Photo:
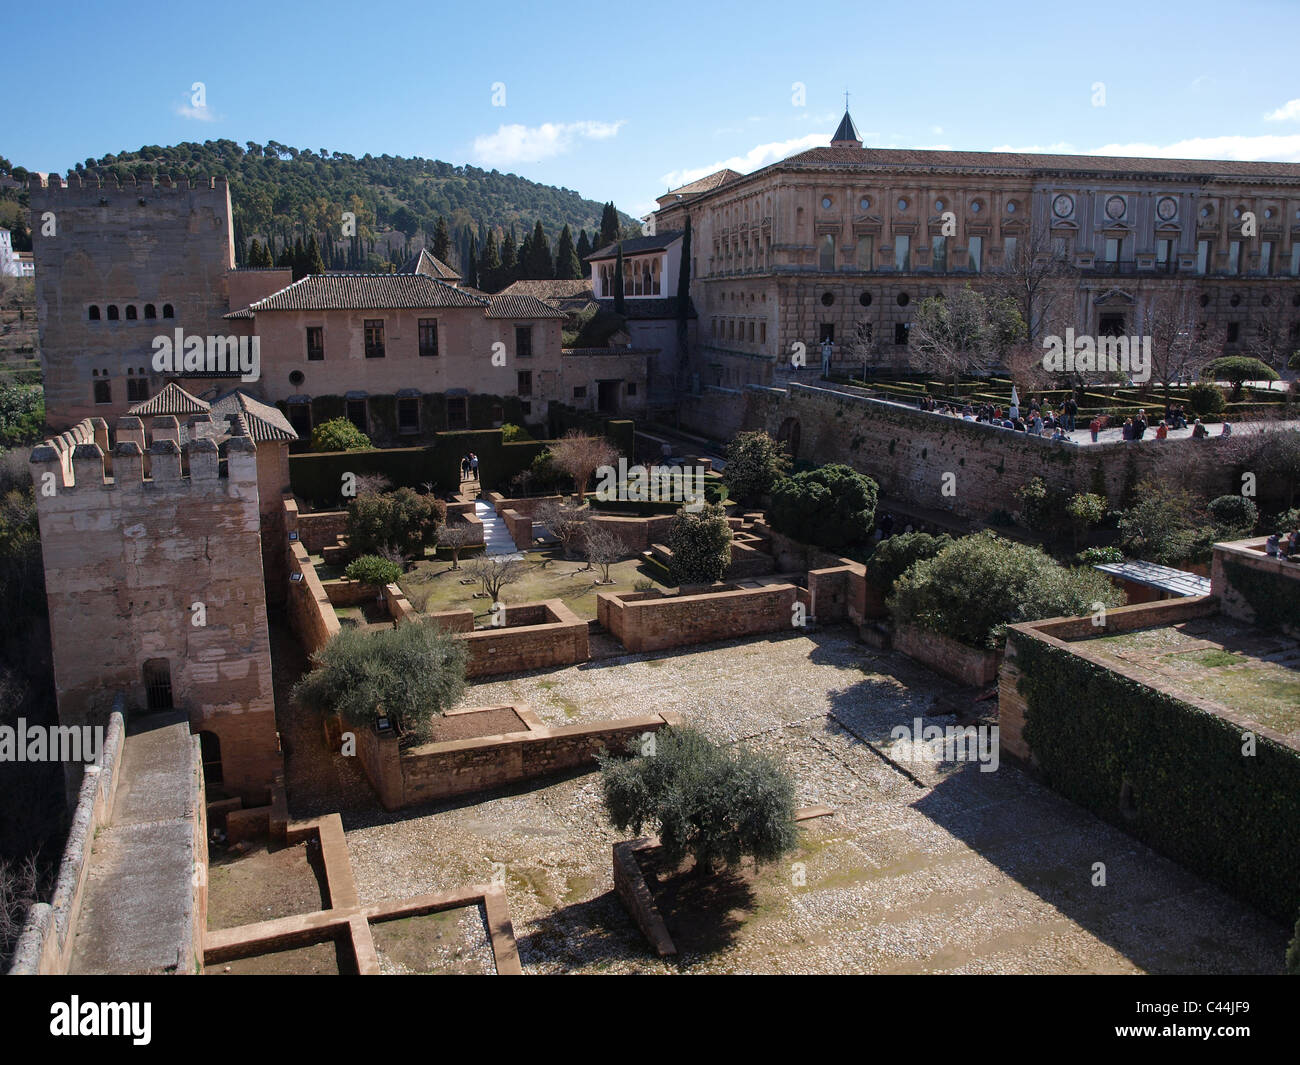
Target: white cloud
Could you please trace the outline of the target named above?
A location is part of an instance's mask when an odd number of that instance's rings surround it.
[[[615,137],[625,120],[613,122],[585,121],[567,123],[546,123],[532,128],[521,124],[501,125],[495,133],[476,136],[473,146],[474,155],[480,162],[494,166],[537,161],[567,152],[580,140],[603,140]]]
[[[746,173],[800,151],[829,144],[830,133],[816,133],[797,138],[758,145],[742,155],[733,156],[704,167],[670,171],[660,179],[669,189],[681,186],[722,169],[730,169]]]
[[[1247,136],[1237,135],[1191,138],[1165,145],[1145,143],[1115,143],[1104,145],[1087,153],[1101,155],[1248,161],[1263,160],[1292,162],[1300,160],[1300,134]]]
[[[206,105],[200,107],[196,107],[189,104],[181,104],[176,107],[175,112],[183,118],[207,122],[217,121],[219,116]]]
[[[1300,118],[1300,99],[1292,99],[1281,107],[1266,115],[1264,120],[1271,121],[1283,121],[1292,120]]]

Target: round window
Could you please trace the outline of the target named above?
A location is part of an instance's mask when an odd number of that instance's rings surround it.
[[[821,205],[824,209],[829,209],[832,205],[832,199],[828,196],[822,198]]]
[[[1266,307],[1271,305],[1272,301],[1271,295],[1265,294],[1261,299],[1261,304]]]
[[[1107,216],[1113,219],[1119,219],[1124,215],[1126,207],[1124,198],[1120,196],[1112,196],[1106,200],[1105,209]]]
[[[1205,307],[1209,305],[1210,299],[1209,295],[1203,293],[1199,298],[1199,302],[1201,307]]]
[[[300,370],[293,370],[289,376],[289,381],[292,385],[297,386],[301,385],[305,380],[305,376]]]
[[[1241,299],[1240,295],[1235,294],[1230,297],[1230,306],[1235,307],[1239,306]]]
[[[821,302],[823,306],[829,306],[833,305],[835,297],[831,292],[825,292],[821,297]]]
[[[899,211],[906,211],[909,206],[908,200],[905,198],[900,198],[897,203],[897,207]]]
[[[868,292],[864,292],[859,295],[858,301],[862,307],[866,307],[871,305],[872,301],[872,295]]]
[[[1203,206],[1200,211],[1200,217],[1205,218],[1209,218],[1212,213],[1212,208],[1209,206]],[[1297,212],[1297,217],[1300,217],[1300,211]]]
[[[900,307],[906,306],[910,303],[910,298],[906,291],[898,294],[896,301]]]
[[[1008,202],[1006,207],[1007,213],[1015,213],[1018,208],[1017,202],[1013,200]]]
[[[935,202],[935,209],[938,211],[943,211],[945,208],[945,202],[941,199],[937,199]]]
[[[869,197],[862,197],[859,202],[859,209],[865,211],[871,207],[871,201]]]

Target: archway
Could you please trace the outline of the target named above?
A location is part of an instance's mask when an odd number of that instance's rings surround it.
[[[777,437],[777,442],[785,445],[786,450],[791,459],[797,459],[798,455],[801,431],[798,419],[792,416],[784,419],[780,427]]]

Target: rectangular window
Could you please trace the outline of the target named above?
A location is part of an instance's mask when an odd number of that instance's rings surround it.
[[[366,358],[385,358],[384,320],[364,320],[364,342]]]
[[[910,325],[907,323],[895,323],[894,330],[894,344],[900,346],[907,346]]]
[[[628,382],[626,386],[626,393],[629,397],[637,395],[637,384],[634,382]]]
[[[308,361],[324,361],[323,326],[306,327],[306,356]]]
[[[348,399],[346,403],[346,416],[361,433],[368,433],[367,407],[366,399]]]
[[[95,404],[108,404],[112,402],[111,391],[111,384],[106,378],[93,381],[94,399]]]
[[[532,395],[532,371],[519,371],[517,374],[517,395],[523,397]]]
[[[515,352],[517,358],[529,358],[533,355],[532,344],[532,326],[515,326]]]
[[[834,343],[835,335],[834,323],[821,323],[819,329],[819,343],[829,341]]]
[[[1115,264],[1120,261],[1122,250],[1123,238],[1107,238],[1105,242],[1105,261],[1110,264]]]
[[[1259,273],[1263,275],[1271,275],[1272,271],[1273,243],[1269,241],[1263,241],[1260,246]]]
[[[1293,276],[1300,276],[1300,241],[1292,246],[1290,265],[1290,274]]]
[[[418,333],[419,355],[423,357],[430,357],[439,355],[438,342],[438,324],[437,319],[427,318],[421,318],[418,322]]]
[[[1197,243],[1197,264],[1196,273],[1203,275],[1209,273],[1212,259],[1212,241],[1208,240],[1199,240]]]
[[[1056,260],[1064,262],[1069,260],[1070,256],[1070,238],[1063,236],[1053,238],[1053,256]]]
[[[932,269],[936,272],[947,272],[947,237],[942,235],[934,235],[932,239],[931,257],[932,261]]]
[[[835,244],[833,235],[827,234],[821,242],[819,256],[819,270],[826,272],[832,272],[835,268]]]
[[[398,430],[402,433],[417,433],[419,429],[419,399],[414,397],[400,397],[397,401]]]
[[[970,269],[976,273],[980,273],[982,268],[982,237],[973,236],[968,239],[968,252]]]
[[[748,342],[753,343],[755,338],[755,323],[751,320],[747,325],[747,338]]]
[[[587,396],[587,386],[575,386],[573,390],[573,399],[585,399]]]
[[[1238,342],[1240,330],[1240,323],[1235,321],[1227,323],[1226,336],[1226,342],[1230,344]]]
[[[1004,237],[1003,258],[1003,263],[1005,267],[1009,267],[1014,266],[1016,260],[1017,238],[1013,236]]]
[[[764,321],[759,324],[760,333],[759,342],[765,344],[766,342],[766,322]]]
[[[910,236],[900,235],[894,237],[895,267],[896,271],[906,271],[910,269]]]
[[[448,429],[453,430],[461,430],[469,428],[467,405],[467,397],[462,396],[447,397],[446,402],[447,407]]]
[[[148,379],[143,378],[127,378],[127,399],[129,403],[136,403],[146,401],[149,397]]]
[[[526,416],[531,416],[532,412],[532,408],[531,401],[524,400],[520,402],[521,413]]]
[[[856,268],[863,271],[869,271],[873,269],[874,258],[873,254],[874,242],[872,236],[864,236],[857,239],[856,252]]]
[[[1236,275],[1240,273],[1241,245],[1241,241],[1232,241],[1229,243],[1228,270],[1229,274]]]
[[[1157,268],[1167,271],[1171,270],[1174,260],[1173,249],[1174,241],[1170,239],[1158,239],[1156,243],[1156,260]]]

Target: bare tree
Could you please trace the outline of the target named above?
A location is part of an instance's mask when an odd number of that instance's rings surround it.
[[[1068,317],[1070,310],[1069,303],[1076,289],[1076,271],[1053,246],[1050,231],[1043,227],[1035,227],[1018,241],[1013,256],[990,274],[990,291],[1011,299],[1016,303],[1024,322],[1028,341],[1038,343],[1041,336],[1064,331],[1060,326]]]
[[[41,900],[47,878],[43,876],[35,855],[29,855],[24,858],[11,861],[0,858],[0,962],[8,962],[22,932],[28,911],[31,905]]]
[[[477,540],[477,535],[467,522],[449,522],[441,527],[438,532],[438,545],[450,549],[452,553],[452,570],[459,570],[459,557],[460,551]]]
[[[598,583],[605,584],[612,583],[609,573],[611,565],[626,554],[627,550],[622,540],[604,525],[599,523],[589,523],[585,533],[585,550],[589,566],[598,566],[602,572]]]
[[[618,458],[618,451],[603,437],[587,435],[577,430],[570,430],[564,437],[552,445],[551,450],[553,464],[572,477],[579,502],[584,498],[588,481],[598,467],[614,464]]]
[[[469,561],[467,568],[471,575],[479,581],[483,591],[489,595],[494,602],[498,600],[502,589],[521,580],[526,573],[527,567],[523,560],[512,555],[480,555]]]
[[[1024,339],[1024,326],[1017,309],[1009,299],[996,295],[986,296],[967,285],[944,298],[932,297],[922,300],[911,325],[909,362],[936,375],[951,376],[955,390],[960,374],[986,369],[992,362],[1003,360],[1012,346]]]
[[[355,481],[355,493],[357,497],[382,494],[392,488],[392,482],[383,474],[358,474]]]
[[[1222,327],[1202,325],[1200,308],[1193,292],[1182,289],[1161,291],[1150,298],[1143,308],[1144,333],[1151,337],[1151,369],[1152,381],[1162,386],[1166,401],[1170,401],[1170,388],[1195,380],[1203,366],[1217,356],[1222,349],[1226,334]]]
[[[881,360],[880,346],[874,337],[874,324],[869,321],[857,321],[853,331],[844,343],[843,349],[848,359],[857,364],[875,369]]]
[[[545,526],[562,544],[566,559],[571,558],[579,536],[586,525],[591,509],[585,505],[576,507],[559,499],[547,499],[538,506],[534,513],[534,522]]]

